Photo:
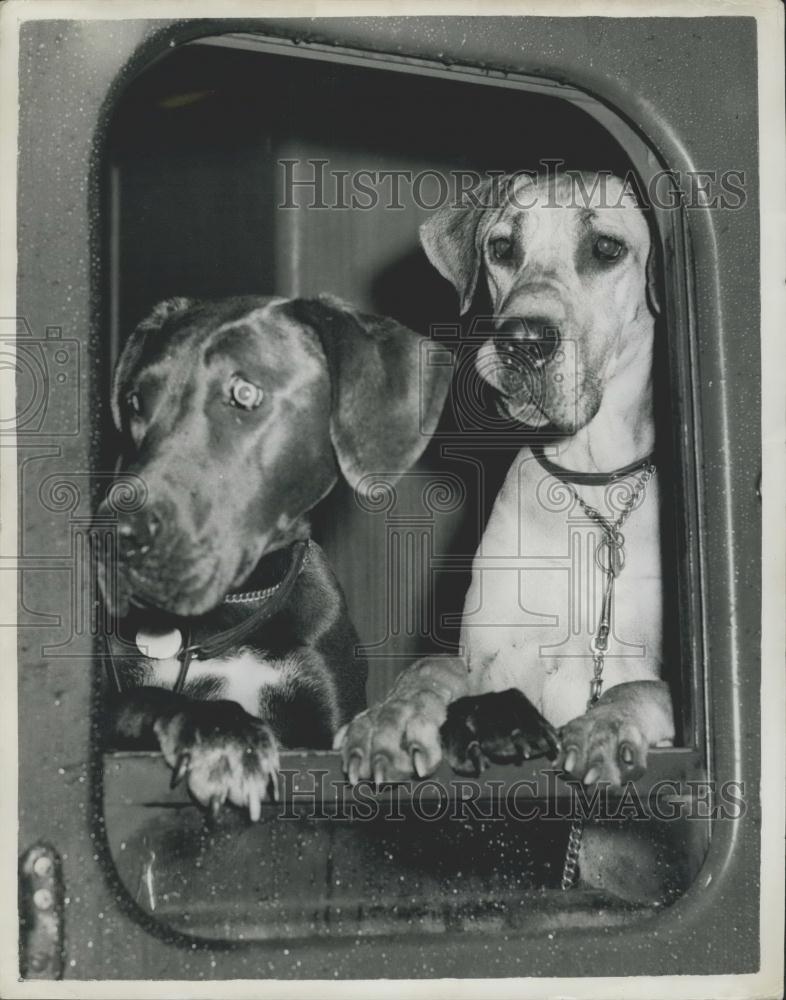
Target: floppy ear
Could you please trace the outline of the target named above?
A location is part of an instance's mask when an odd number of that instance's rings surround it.
[[[138,324],[128,339],[116,364],[112,380],[111,407],[113,419],[118,430],[122,430],[121,402],[129,387],[128,381],[140,358],[148,334],[157,332],[170,317],[189,308],[195,304],[195,300],[181,297],[175,297],[158,303],[147,317]]]
[[[485,209],[478,206],[463,207],[447,205],[437,211],[420,225],[419,234],[422,245],[431,263],[443,277],[452,283],[459,295],[461,315],[469,309],[476,289],[481,260],[480,225]]]
[[[314,299],[294,299],[282,306],[295,320],[312,328],[320,339],[327,361],[332,386],[331,438],[342,474],[352,487],[362,493],[367,490],[362,481],[369,473],[391,473],[397,478],[417,461],[434,432],[449,388],[452,372],[452,364],[428,364],[424,347],[429,341],[390,318],[363,314],[335,299],[322,296]]]
[[[646,289],[647,301],[652,314],[659,315],[661,311],[660,298],[660,286],[657,248],[653,238],[649,252],[646,265]]]

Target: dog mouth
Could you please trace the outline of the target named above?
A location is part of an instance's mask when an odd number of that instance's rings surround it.
[[[535,364],[530,353],[508,351],[501,354],[495,350],[492,371],[480,370],[480,374],[496,391],[495,406],[500,417],[539,429],[551,422],[546,409],[546,399],[549,381],[548,363]]]
[[[177,555],[178,545],[171,545],[159,554],[153,553],[145,560],[135,564],[121,559],[114,566],[109,559],[99,560],[99,581],[106,606],[114,617],[124,618],[134,609],[183,618],[199,617],[211,611],[221,603],[227,594],[242,587],[262,560],[287,545],[292,540],[288,534],[274,540],[264,536],[257,546],[248,547],[237,553],[232,560],[222,559],[214,545],[182,544],[186,550],[197,549],[197,553],[190,551],[187,557]],[[301,538],[303,531],[293,533]]]
[[[574,338],[565,338],[565,331],[540,323],[535,331],[529,326],[525,337],[521,332],[521,319],[499,325],[492,336],[484,342],[476,357],[476,370],[480,377],[496,391],[495,406],[498,415],[503,419],[539,431],[552,428],[559,433],[570,433],[582,423],[583,406],[579,392],[582,379]]]
[[[135,610],[145,610],[175,617],[192,618],[207,614],[219,605],[227,594],[242,587],[261,561],[294,541],[308,536],[307,522],[302,518],[289,519],[285,522],[280,518],[275,530],[253,534],[247,532],[246,545],[230,545],[226,531],[201,531],[198,538],[185,527],[169,530],[156,539],[156,543],[148,548],[124,553],[121,539],[97,552],[97,575],[106,608],[113,617],[122,619]]]
[[[212,575],[203,581],[189,579],[175,585],[169,585],[150,578],[131,567],[118,574],[113,586],[101,586],[105,602],[112,615],[118,618],[124,618],[134,609],[180,617],[195,617],[208,612],[220,602],[226,590],[220,586],[216,586]]]
[[[550,425],[551,421],[547,414],[539,407],[537,403],[526,394],[510,395],[498,393],[495,403],[498,415],[505,420],[511,420],[531,428],[540,429]]]
[[[217,559],[209,553],[201,553],[198,558],[178,559],[173,551],[137,562],[130,562],[121,558],[115,560],[110,556],[99,559],[98,570],[99,585],[107,608],[115,618],[125,618],[134,608],[180,617],[194,617],[208,612],[219,603],[231,586],[234,575]]]

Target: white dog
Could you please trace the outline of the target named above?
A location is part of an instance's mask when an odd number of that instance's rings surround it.
[[[675,738],[671,698],[661,675],[662,592],[658,483],[653,457],[652,354],[657,305],[649,271],[651,241],[645,218],[620,179],[562,175],[555,179],[509,178],[498,205],[440,209],[421,228],[422,243],[433,265],[457,288],[463,313],[469,308],[480,272],[485,274],[497,324],[497,334],[478,351],[478,372],[497,389],[508,416],[534,427],[548,426],[560,439],[547,449],[525,447],[516,458],[499,493],[476,557],[463,612],[462,658],[427,658],[412,665],[399,677],[388,698],[354,719],[338,736],[349,780],[425,775],[436,767],[444,751],[457,769],[479,769],[485,758],[508,759],[550,751],[565,771],[588,784],[601,779],[616,784],[643,771],[649,746],[669,744]]]

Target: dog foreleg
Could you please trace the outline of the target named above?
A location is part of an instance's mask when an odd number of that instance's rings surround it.
[[[344,768],[352,785],[362,778],[373,778],[375,783],[415,776],[422,777],[433,772],[442,758],[440,728],[446,719],[448,705],[467,692],[467,668],[463,659],[448,657],[426,657],[413,664],[400,674],[387,697],[380,703],[359,714],[336,734],[334,746],[341,750]]]
[[[640,777],[646,769],[647,752],[650,747],[674,744],[675,730],[672,703],[668,685],[660,680],[640,680],[622,683],[609,688],[589,711],[565,725],[561,732],[562,753],[559,762],[566,772],[588,784],[601,780],[616,785]]]
[[[229,700],[199,701],[163,688],[141,687],[124,693],[108,705],[105,715],[108,725],[107,742],[115,749],[161,749],[167,764],[173,769],[172,786],[184,779],[190,794],[199,804],[217,812],[225,801],[248,810],[252,820],[260,819],[262,802],[269,798],[277,799],[279,759],[277,740],[269,725],[248,713],[238,704]]]

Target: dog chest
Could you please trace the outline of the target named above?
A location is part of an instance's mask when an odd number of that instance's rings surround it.
[[[184,692],[202,698],[227,699],[237,703],[250,714],[258,716],[260,709],[260,695],[265,689],[280,688],[286,683],[291,670],[284,662],[265,657],[264,653],[248,648],[241,648],[224,657],[206,660],[191,659]],[[144,684],[173,689],[182,665],[176,657],[167,659],[146,661]]]
[[[604,536],[603,528],[584,513],[568,486],[545,471],[526,448],[516,458],[500,491],[473,565],[472,579],[465,601],[462,638],[476,690],[502,690],[513,685],[521,689],[553,723],[558,724],[584,712],[593,668],[590,644],[598,625],[607,577],[596,555]],[[660,664],[662,603],[657,484],[652,480],[642,501],[624,524],[623,567],[615,579],[611,628],[604,677],[606,687],[628,680],[658,677]],[[579,487],[582,497],[614,521],[615,495],[598,487]]]

